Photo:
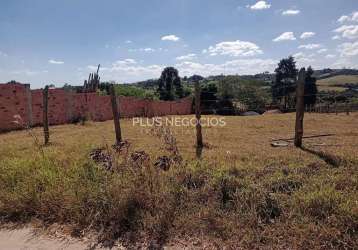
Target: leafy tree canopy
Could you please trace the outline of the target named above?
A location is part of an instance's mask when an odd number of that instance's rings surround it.
[[[318,91],[317,89],[316,82],[316,78],[312,76],[314,72],[311,66],[309,66],[306,72],[305,87],[305,94],[304,101],[305,105],[312,105],[316,103],[316,96]]]
[[[184,89],[182,85],[181,80],[179,76],[178,70],[173,67],[167,67],[162,71],[160,79],[158,81],[158,90],[159,96],[161,100],[173,100],[175,99],[184,97],[185,95]]]

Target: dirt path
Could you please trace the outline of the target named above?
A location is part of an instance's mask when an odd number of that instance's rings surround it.
[[[89,244],[85,244],[85,243],[72,238],[63,239],[52,237],[42,234],[35,233],[35,231],[29,227],[17,229],[0,229],[0,249],[3,250],[38,250],[58,250],[62,249],[71,250],[80,250],[89,249]],[[90,248],[93,249],[102,249],[100,248]]]
[[[93,243],[94,241],[89,240],[81,241],[77,239],[62,235],[58,236],[50,236],[42,231],[38,230],[31,226],[21,227],[23,228],[9,229],[0,228],[0,250],[104,250],[109,248],[100,247]],[[162,248],[167,250],[198,249],[202,248],[189,245],[192,243],[184,244],[181,242],[176,242]],[[116,250],[122,250],[127,248],[118,243],[120,245],[115,245],[111,249]],[[148,248],[140,245],[133,246],[133,248],[138,249],[144,249]],[[212,248],[205,248],[208,249],[214,249]]]

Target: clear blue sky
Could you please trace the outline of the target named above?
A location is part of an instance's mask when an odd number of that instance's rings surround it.
[[[52,83],[60,87],[63,83],[82,84],[97,63],[102,64],[101,76],[103,80],[114,80],[118,82],[130,82],[158,77],[164,66],[174,66],[178,68],[181,76],[195,74],[209,75],[214,74],[248,74],[272,71],[280,58],[295,55],[300,67],[311,65],[315,68],[336,67],[358,68],[358,0],[270,0],[266,1],[248,0],[105,0],[101,1],[83,0],[0,0],[0,82],[5,82],[13,79],[31,84],[33,89]]]

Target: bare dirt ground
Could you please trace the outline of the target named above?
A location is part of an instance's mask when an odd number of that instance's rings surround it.
[[[0,249],[3,250],[84,250],[125,249],[148,249],[148,242],[140,242],[134,247],[124,246],[118,242],[113,247],[109,248],[101,246],[95,243],[95,239],[84,238],[80,239],[75,238],[58,231],[49,232],[46,230],[36,228],[30,225],[26,225],[26,226],[14,228],[12,227],[0,230]],[[168,243],[162,248],[168,250],[195,249],[217,249],[218,245],[206,243],[198,239],[176,239]]]
[[[16,229],[4,229],[0,230],[0,249],[13,250],[18,250],[22,249],[31,250],[43,250],[47,249],[58,250],[62,249],[75,250],[88,249],[88,244],[85,243],[72,238],[67,237],[66,239],[54,237],[39,233],[36,229],[29,227],[25,227]],[[93,248],[96,249],[101,249],[99,248]]]

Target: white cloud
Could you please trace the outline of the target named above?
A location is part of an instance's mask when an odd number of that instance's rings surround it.
[[[303,39],[307,39],[312,37],[315,36],[315,32],[305,32],[301,34],[300,38]]]
[[[191,53],[191,54],[184,55],[182,56],[176,57],[176,60],[182,61],[184,60],[188,61],[192,60],[196,58],[196,54]]]
[[[158,51],[163,51],[165,52],[170,51],[168,49],[158,48]]]
[[[149,53],[157,51],[156,50],[152,48],[140,48],[136,49],[128,49],[128,52],[145,52]]]
[[[33,70],[25,69],[23,70],[17,70],[11,71],[8,73],[15,75],[25,75],[29,77],[38,75],[41,74],[45,74],[49,72],[46,70],[39,70],[37,71]]]
[[[161,40],[166,41],[173,41],[175,42],[180,40],[180,38],[175,35],[167,35],[162,37],[161,36]]]
[[[334,30],[335,31],[333,32],[340,33],[343,38],[354,39],[358,38],[358,25],[344,25]]]
[[[128,58],[130,59],[119,60],[114,63],[114,64],[119,65],[126,65],[135,64],[137,63],[136,60],[132,59]]]
[[[302,57],[305,55],[303,52],[300,52],[293,54],[293,57],[297,59],[297,58]]]
[[[241,56],[251,56],[258,55],[263,53],[261,49],[255,44],[251,42],[245,41],[235,40],[237,41],[227,41],[219,43],[214,46],[210,46],[207,50],[203,50],[203,53],[208,53],[212,56],[219,55],[227,55],[236,57]]]
[[[349,21],[350,20],[349,16],[344,15],[340,17],[337,21],[341,23],[344,22]]]
[[[356,11],[354,12],[349,15],[344,15],[340,17],[337,21],[340,23],[347,22],[358,22],[358,11]]]
[[[340,36],[338,35],[336,35],[332,37],[332,40],[339,40],[340,38]]]
[[[140,51],[149,52],[153,52],[156,50],[152,48],[141,48]]]
[[[195,62],[187,61],[176,64],[175,67],[179,69],[180,75],[190,75],[199,74],[204,76],[215,75],[224,73],[225,74],[253,74],[262,72],[267,71],[273,71],[277,63],[277,62],[271,59],[236,59],[238,60],[233,60],[220,64],[204,64]]]
[[[350,57],[357,56],[358,54],[358,41],[351,43],[344,43],[338,46],[338,50],[341,54],[341,57]]]
[[[296,37],[295,37],[293,32],[285,32],[283,33],[279,36],[277,38],[273,39],[274,42],[287,41],[292,40],[296,40]]]
[[[354,68],[354,69],[358,68],[358,63],[351,60],[352,58],[343,57],[336,60],[335,60],[331,67],[332,68]]]
[[[251,6],[247,6],[251,8],[249,9],[255,10],[259,10],[268,9],[272,6],[265,1],[258,1],[257,3]]]
[[[320,44],[307,44],[305,45],[301,45],[297,48],[302,49],[306,49],[311,50],[320,48],[323,46]]]
[[[334,58],[337,56],[332,54],[327,54],[325,57],[325,58],[330,59]]]
[[[0,51],[0,56],[5,57],[9,56],[4,52]]]
[[[268,59],[259,59],[253,58],[255,59],[240,59],[229,61],[225,63],[224,62],[225,71],[227,71],[230,73],[247,74],[251,74],[260,73],[266,71],[273,71],[276,65],[277,65],[277,61],[276,60]]]
[[[130,40],[126,40],[125,43],[127,44],[131,44],[133,42]]]
[[[137,81],[145,79],[158,78],[161,72],[164,68],[164,66],[155,64],[151,65],[143,65],[135,60],[128,58],[130,59],[119,60],[114,62],[110,65],[106,67],[101,67],[101,72],[103,72],[102,79],[106,81],[113,80],[125,82],[130,81]],[[97,68],[95,66],[89,65],[86,67],[92,70]]]
[[[318,49],[317,53],[320,54],[324,53],[328,51],[328,50],[324,48],[319,50]]]
[[[298,15],[300,12],[300,10],[296,10],[288,9],[290,10],[286,10],[282,12],[282,15],[287,16]]]
[[[50,64],[55,64],[60,65],[65,63],[63,61],[59,61],[51,59],[48,61]]]
[[[301,66],[302,66],[313,63],[314,62],[315,62],[314,56],[316,55],[312,54],[306,54],[302,52],[299,52],[293,55],[293,56],[298,64]]]

